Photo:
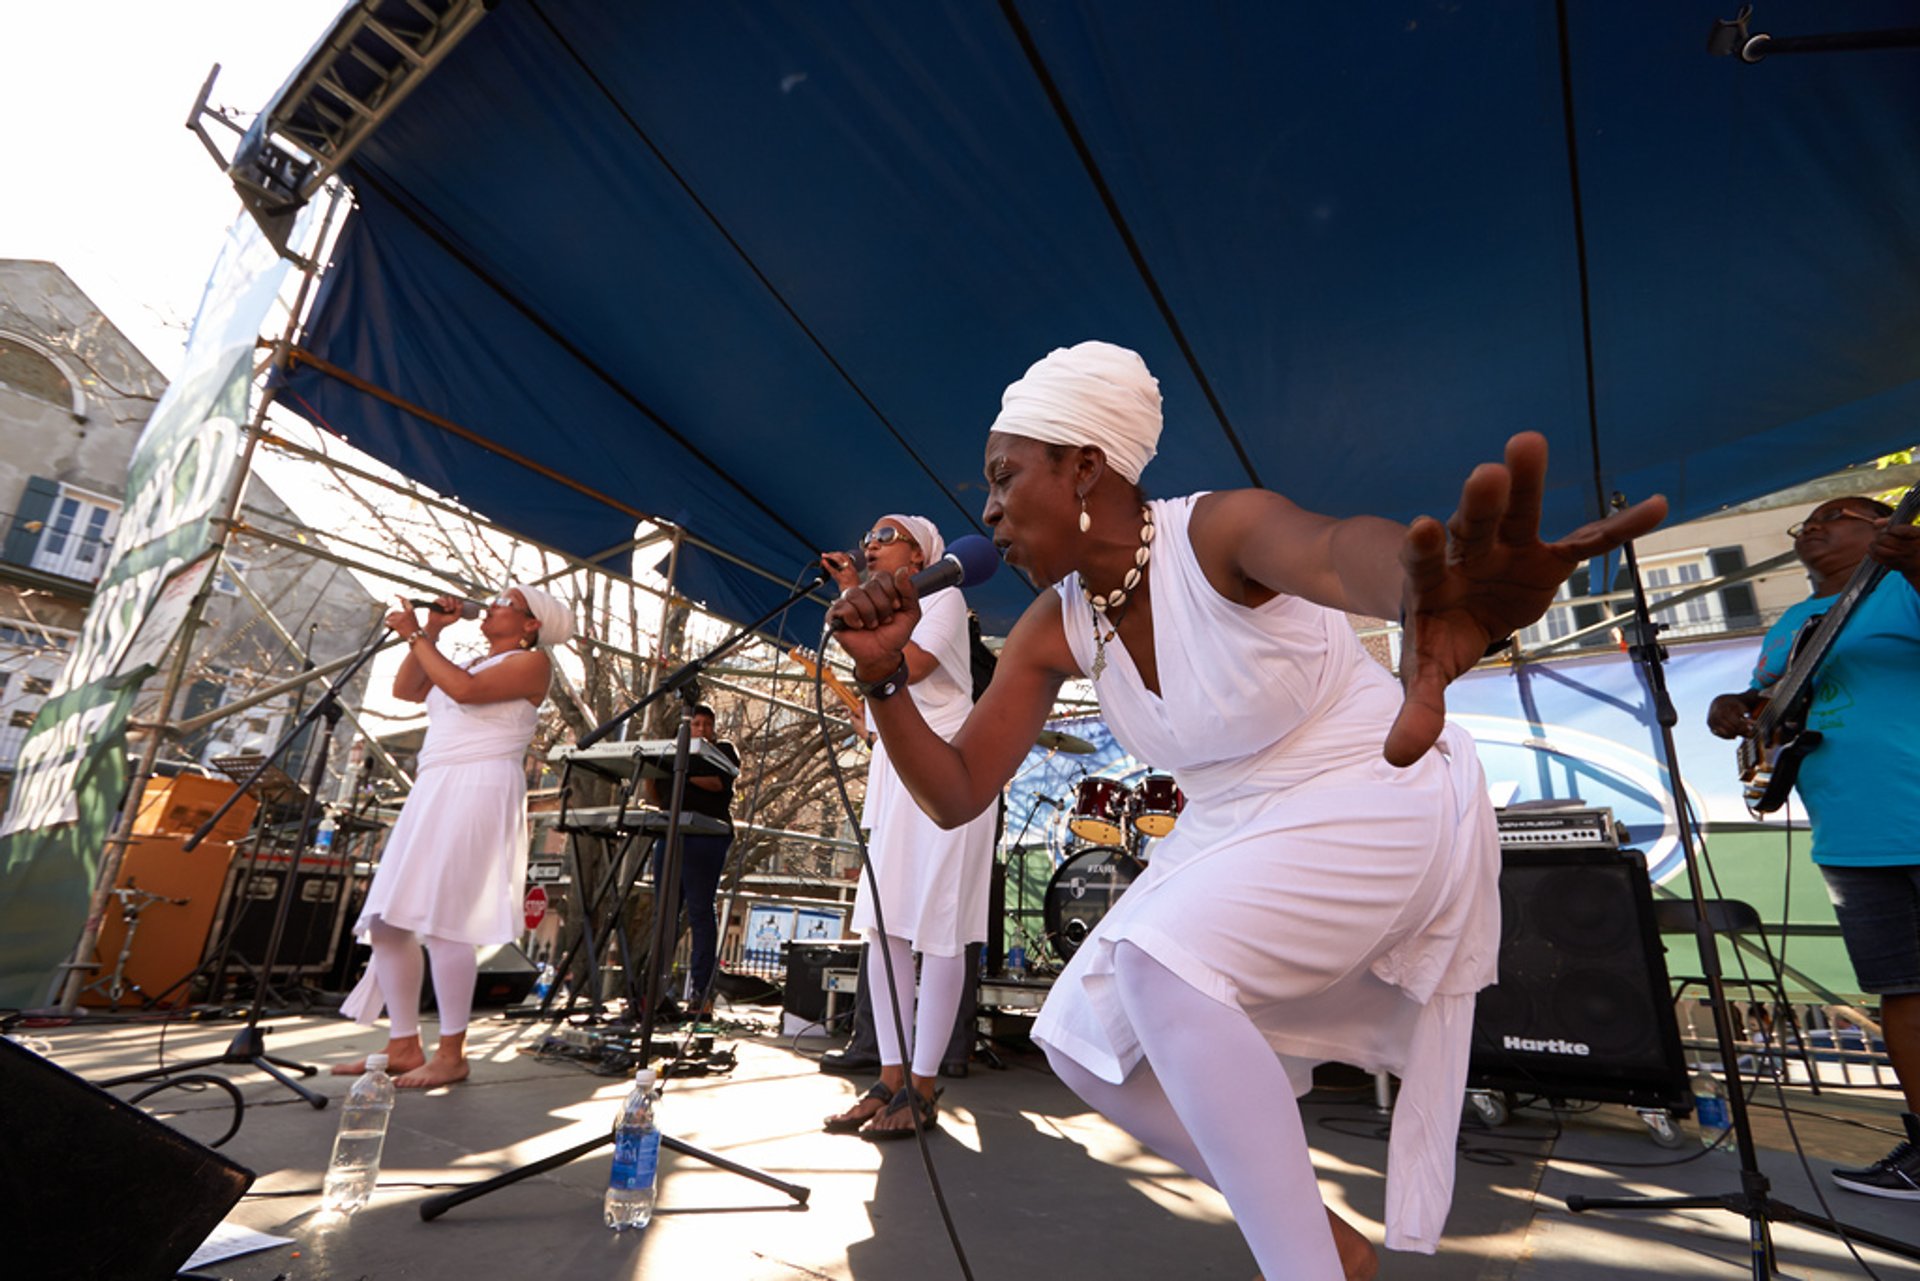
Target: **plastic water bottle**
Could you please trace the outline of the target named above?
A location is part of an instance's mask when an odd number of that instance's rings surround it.
[[[1006,969],[1009,976],[1017,980],[1024,980],[1027,975],[1027,959],[1025,947],[1017,944],[1008,949],[1006,956]]]
[[[1692,1078],[1696,1118],[1703,1143],[1711,1147],[1720,1137],[1720,1133],[1730,1127],[1730,1111],[1724,1088],[1718,1078],[1702,1067]]]
[[[317,828],[313,852],[318,858],[325,859],[331,855],[334,838],[338,826],[330,809],[325,812]]]
[[[636,1072],[634,1086],[624,1103],[615,1128],[614,1154],[608,1189],[603,1203],[605,1225],[616,1232],[628,1229],[643,1229],[649,1225],[654,1210],[660,1136],[653,1097],[654,1073],[644,1067]]]
[[[365,1073],[353,1084],[342,1107],[339,1126],[323,1188],[323,1210],[350,1216],[365,1205],[377,1183],[384,1140],[395,1101],[395,1087],[385,1071],[388,1059],[383,1053],[367,1056]]]
[[[552,990],[553,985],[557,972],[553,964],[549,961],[543,964],[532,991],[533,1000],[544,1001]]]

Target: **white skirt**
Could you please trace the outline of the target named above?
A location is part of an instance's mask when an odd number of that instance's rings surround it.
[[[959,955],[969,944],[986,939],[988,895],[997,812],[994,805],[962,827],[944,831],[920,809],[891,765],[883,748],[877,746],[870,763],[865,818],[870,826],[868,845],[873,875],[862,874],[851,925],[856,934],[880,928],[873,905],[878,900],[886,934],[909,939],[916,951],[938,956]]]
[[[388,840],[355,930],[363,937],[374,919],[420,934],[478,945],[509,942],[521,933],[528,844],[524,772],[520,760],[480,760],[428,769],[420,774]]]

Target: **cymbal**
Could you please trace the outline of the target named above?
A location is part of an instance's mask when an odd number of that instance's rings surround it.
[[[1050,750],[1072,754],[1092,754],[1096,749],[1093,743],[1076,736],[1059,731],[1043,729],[1037,737],[1036,746]]]

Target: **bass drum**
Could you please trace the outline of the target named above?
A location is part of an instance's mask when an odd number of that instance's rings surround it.
[[[1070,959],[1094,928],[1143,870],[1141,863],[1122,847],[1084,848],[1070,857],[1054,871],[1043,902],[1043,919],[1049,940],[1062,961]]]

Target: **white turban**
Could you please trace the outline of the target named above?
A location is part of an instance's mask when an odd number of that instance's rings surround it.
[[[1001,411],[990,430],[1068,446],[1094,445],[1102,449],[1110,466],[1132,484],[1155,456],[1162,427],[1162,402],[1158,384],[1137,352],[1107,342],[1089,341],[1051,352],[1004,392]]]
[[[922,552],[926,565],[933,565],[945,554],[945,542],[932,522],[921,516],[897,514],[888,514],[880,520],[894,522],[905,530]]]
[[[553,595],[540,588],[517,582],[509,585],[507,592],[518,591],[525,601],[527,608],[539,625],[536,644],[544,648],[565,643],[574,634],[574,619],[568,608]]]

